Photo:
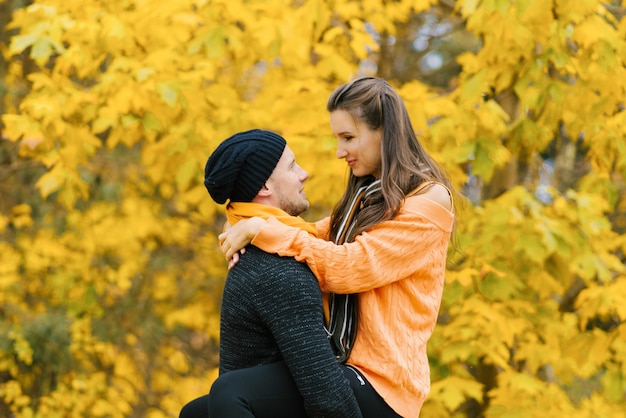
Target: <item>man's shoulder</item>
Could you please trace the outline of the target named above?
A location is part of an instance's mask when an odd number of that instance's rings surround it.
[[[261,285],[268,282],[278,283],[282,281],[288,281],[293,283],[305,281],[318,283],[317,281],[306,263],[299,262],[292,257],[283,257],[276,254],[271,254],[251,245],[247,245],[245,254],[241,256],[239,261],[235,267],[230,271],[229,276],[236,276],[241,280],[248,280],[248,277]]]
[[[308,266],[304,263],[299,262],[292,257],[286,257],[271,253],[266,252],[252,245],[247,245],[245,254],[240,257],[240,263],[246,264],[253,264],[262,265],[270,268],[275,265],[278,267],[291,266],[295,268],[302,268],[308,270]]]

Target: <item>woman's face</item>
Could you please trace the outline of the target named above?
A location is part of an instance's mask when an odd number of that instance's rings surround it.
[[[352,117],[351,114],[344,110],[336,110],[330,113],[330,124],[332,132],[338,141],[336,157],[340,159],[345,159],[347,163],[351,168],[354,176],[361,177],[368,175],[372,175],[376,178],[380,178],[381,168],[381,150],[382,128],[376,130],[372,130],[363,122]]]

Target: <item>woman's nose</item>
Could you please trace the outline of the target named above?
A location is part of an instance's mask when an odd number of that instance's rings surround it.
[[[347,156],[347,152],[343,147],[339,146],[337,148],[336,154],[336,158],[341,159],[346,157]]]

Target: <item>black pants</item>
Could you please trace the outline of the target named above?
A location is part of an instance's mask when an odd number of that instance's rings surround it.
[[[220,376],[213,384],[210,395],[205,395],[194,400],[185,405],[180,413],[180,418],[245,418],[249,417],[264,418],[307,418],[303,406],[302,398],[287,368],[283,362],[228,372]],[[349,381],[359,404],[364,418],[396,418],[401,417],[390,408],[369,383],[357,370],[350,366],[341,365],[344,374]]]

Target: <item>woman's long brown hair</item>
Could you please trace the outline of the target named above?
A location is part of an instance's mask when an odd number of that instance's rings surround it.
[[[327,111],[345,110],[357,121],[363,121],[372,131],[382,127],[381,156],[381,192],[357,215],[355,235],[370,229],[381,222],[396,217],[406,195],[425,182],[432,181],[442,183],[453,193],[453,186],[444,171],[427,153],[418,140],[403,101],[391,85],[382,79],[371,77],[364,77],[339,86],[330,96],[327,105]],[[346,190],[331,214],[331,239],[334,240],[337,227],[346,211],[352,197],[359,188],[374,181],[374,176],[355,177],[351,172]]]

